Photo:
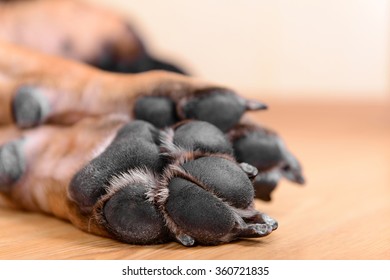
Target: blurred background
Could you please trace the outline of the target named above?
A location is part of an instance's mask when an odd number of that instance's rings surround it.
[[[125,14],[141,34],[152,54],[176,62],[194,75],[232,87],[246,94],[261,95],[262,99],[294,98],[309,99],[352,99],[389,100],[390,94],[390,0],[317,0],[283,1],[248,0],[242,1],[220,0],[209,1],[205,0],[190,1],[172,0],[163,1],[151,0],[89,0]]]

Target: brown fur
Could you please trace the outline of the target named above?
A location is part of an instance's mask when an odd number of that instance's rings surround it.
[[[105,48],[111,48],[111,52],[119,58],[132,59],[145,51],[136,33],[129,26],[122,16],[105,9],[90,5],[84,1],[72,0],[30,0],[28,1],[0,1],[0,40],[10,42],[18,45],[27,46],[31,49],[80,61],[89,62],[94,62]],[[23,18],[23,26],[19,25]],[[24,24],[28,22],[28,28]]]

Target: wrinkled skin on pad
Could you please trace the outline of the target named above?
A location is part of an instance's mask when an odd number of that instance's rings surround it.
[[[137,100],[134,107],[134,117],[137,119],[146,121],[151,123],[157,127],[162,128],[175,124],[178,120],[178,119],[174,102],[168,98],[164,97],[154,96],[147,96]]]
[[[186,171],[197,179],[213,193],[231,205],[238,208],[246,208],[252,203],[254,196],[253,187],[246,173],[236,164],[223,158],[210,156],[211,157],[204,157],[184,163],[182,166]]]
[[[180,178],[173,178],[169,185],[169,196],[166,205],[166,210],[172,219],[180,229],[192,237],[201,244],[207,244],[211,245],[220,242],[218,241],[228,234],[234,229],[235,221],[233,214],[223,202],[196,185],[190,182]]]
[[[282,154],[279,147],[278,143],[274,139],[274,137],[272,137],[266,133],[261,131],[256,131],[236,140],[233,145],[236,157],[239,162],[246,162],[254,166],[260,170],[265,171],[270,169],[278,165],[282,159]]]
[[[104,207],[103,213],[109,229],[117,238],[125,242],[135,244],[153,244],[167,242],[169,239],[169,232],[165,225],[163,217],[152,203],[146,200],[146,193],[145,186],[141,185],[128,185],[120,190],[108,200]]]
[[[191,150],[199,150],[205,152],[216,153],[233,154],[233,150],[231,144],[226,137],[218,128],[211,124],[207,122],[199,121],[190,121],[176,126],[173,139],[174,144],[183,148]]]
[[[246,109],[245,105],[237,96],[232,93],[226,93],[218,90],[214,90],[206,95],[204,93],[200,98],[192,99],[184,106],[183,111],[187,118],[207,121],[215,125],[223,131],[226,131],[239,121]]]

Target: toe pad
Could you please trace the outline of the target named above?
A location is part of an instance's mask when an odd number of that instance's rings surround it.
[[[49,109],[49,105],[47,101],[43,95],[37,90],[32,87],[25,86],[18,89],[13,101],[13,113],[15,122],[21,127],[30,127],[35,126],[41,123],[48,113]]]
[[[19,140],[8,143],[4,145],[0,148],[0,191],[5,191],[9,188],[11,184],[17,181],[23,174],[25,170],[25,161],[24,157],[22,153],[22,144],[23,144],[22,140]]]

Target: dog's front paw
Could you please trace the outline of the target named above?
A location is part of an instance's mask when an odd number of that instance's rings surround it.
[[[186,246],[192,246],[197,244],[214,245],[242,238],[264,237],[277,228],[274,220],[254,209],[254,191],[252,181],[256,169],[235,161],[231,144],[223,133],[210,123],[198,121],[185,121],[163,131],[144,121],[126,122],[122,119],[104,118],[97,122],[95,118],[67,128],[44,126],[25,132],[23,138],[0,146],[0,195],[20,207],[33,211],[42,211],[68,220],[83,230],[133,244],[156,244],[175,240]]]
[[[262,214],[253,207],[254,192],[252,183],[247,174],[232,156],[233,151],[230,143],[222,132],[208,122],[186,121],[162,132],[158,141],[154,140],[160,147],[160,158],[165,166],[161,169],[151,166],[151,161],[144,160],[136,165],[129,166],[129,170],[122,172],[112,169],[111,174],[118,174],[110,178],[106,187],[99,187],[105,193],[97,198],[88,211],[93,211],[97,224],[103,225],[106,230],[117,239],[134,244],[155,244],[173,239],[186,246],[192,246],[197,244],[214,245],[241,238],[266,236],[276,228],[274,219],[262,219]],[[84,195],[78,196],[86,189],[74,180],[71,186],[71,196],[77,200],[78,205],[85,203]],[[152,154],[141,147],[131,134],[123,134],[139,155]],[[91,174],[83,179],[89,184],[94,176]],[[100,175],[99,169],[96,164],[91,170]],[[147,123],[137,121],[128,125],[140,124],[149,126]],[[111,156],[102,154],[102,163]],[[118,140],[113,140],[113,148],[118,145]],[[143,142],[151,143],[148,139]],[[149,218],[142,218],[145,214]],[[93,160],[89,165],[95,164]],[[80,172],[85,172],[85,168]]]

